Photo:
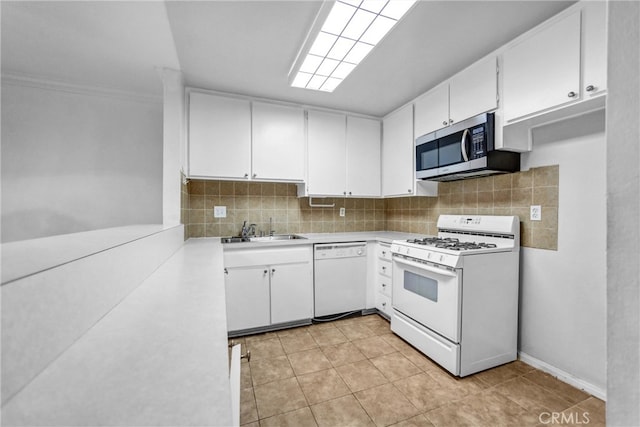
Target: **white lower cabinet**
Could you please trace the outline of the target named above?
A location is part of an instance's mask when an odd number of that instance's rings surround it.
[[[311,320],[313,316],[313,270],[311,246],[292,247],[279,247],[264,249],[225,250],[224,254],[227,321],[227,330],[231,332],[259,328],[268,329],[279,324]]]
[[[391,301],[392,283],[391,258],[390,245],[386,243],[377,243],[377,257],[376,262],[377,266],[375,300],[376,309],[388,319],[391,315]]]

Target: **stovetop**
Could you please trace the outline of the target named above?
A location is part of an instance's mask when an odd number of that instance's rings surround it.
[[[445,238],[437,237],[426,237],[422,239],[410,239],[406,241],[408,243],[456,251],[460,251],[495,248],[498,246],[493,243],[478,242],[472,241],[461,241],[457,238],[453,238],[449,237]]]

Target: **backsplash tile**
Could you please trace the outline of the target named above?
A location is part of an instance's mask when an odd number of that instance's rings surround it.
[[[184,224],[186,237],[206,237],[239,235],[243,221],[256,224],[256,230],[268,233],[270,217],[276,234],[298,233],[372,231],[388,230],[424,234],[437,234],[436,222],[440,214],[517,215],[521,220],[521,246],[557,250],[558,225],[559,167],[555,165],[536,168],[517,173],[440,183],[438,197],[408,197],[385,199],[360,199],[338,198],[314,199],[314,203],[335,204],[333,208],[310,208],[308,198],[298,198],[296,184],[192,180],[182,187],[182,203],[181,216]],[[540,205],[542,209],[542,221],[529,221],[530,205]],[[214,218],[213,211],[214,206],[227,206],[227,218]],[[345,217],[338,216],[341,207],[347,208]]]

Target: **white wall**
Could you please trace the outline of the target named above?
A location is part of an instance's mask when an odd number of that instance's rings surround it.
[[[123,225],[162,222],[162,102],[102,93],[58,87],[48,88],[32,84],[26,85],[3,78],[2,93],[2,241],[6,242]]]
[[[522,169],[559,163],[558,251],[523,248],[521,254],[520,340],[519,348],[523,358],[531,357],[573,383],[603,398],[606,387],[606,148],[604,112],[601,111],[534,130],[534,151],[522,155]]]

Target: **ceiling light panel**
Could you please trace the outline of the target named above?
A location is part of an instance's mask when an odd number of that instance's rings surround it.
[[[336,0],[333,5],[325,21],[296,73],[291,85],[295,87],[332,92],[372,50],[410,9],[418,0]]]

